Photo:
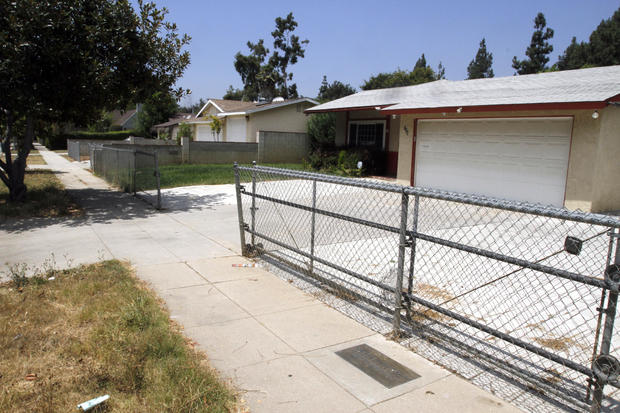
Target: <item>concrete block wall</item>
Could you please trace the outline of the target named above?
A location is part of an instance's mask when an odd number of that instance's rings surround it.
[[[85,139],[67,139],[68,156],[75,160],[79,161],[81,156],[89,156],[90,152],[89,149],[89,145],[93,144],[100,145],[107,145],[111,144],[116,145],[135,145],[148,146],[177,145],[176,141],[170,140],[160,140],[137,137],[131,137],[126,140],[107,140]]]
[[[232,164],[233,162],[244,163],[250,163],[257,159],[257,143],[219,142],[205,142],[187,141],[189,148],[188,155],[189,159],[189,163],[200,164]]]
[[[307,157],[310,151],[310,139],[306,133],[287,132],[257,131],[258,151],[258,163],[296,163]]]
[[[181,146],[177,145],[174,146],[170,145],[130,145],[117,143],[104,146],[109,147],[127,149],[132,149],[152,153],[157,152],[159,165],[165,165],[178,164],[182,163],[182,155]]]

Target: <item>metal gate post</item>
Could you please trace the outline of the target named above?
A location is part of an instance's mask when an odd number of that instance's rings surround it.
[[[154,151],[154,157],[155,171],[157,190],[157,210],[161,209],[161,190],[160,175],[158,159],[158,153]]]
[[[255,222],[256,200],[255,196],[256,192],[256,173],[254,169],[256,166],[256,161],[252,161],[253,168],[251,176],[252,180],[252,202],[250,210],[251,210],[251,245],[254,250],[255,247]]]
[[[238,167],[238,163],[234,162],[234,170],[236,193],[237,207],[238,215],[238,219],[240,235],[241,250],[241,254],[245,256],[247,252],[245,237],[245,225],[243,221],[243,215],[241,193],[241,189],[239,173]]]
[[[605,279],[610,287],[607,303],[607,308],[603,310],[605,314],[605,319],[600,352],[599,356],[594,360],[592,368],[595,378],[592,404],[590,410],[592,413],[596,413],[600,412],[604,395],[603,393],[604,387],[608,382],[617,380],[620,372],[620,365],[617,359],[609,354],[610,352],[619,291],[620,283],[620,234],[612,229],[610,236],[616,238],[616,247],[614,263],[609,266],[605,272]]]
[[[401,200],[401,216],[399,242],[397,277],[394,293],[394,302],[393,331],[393,337],[399,337],[400,333],[401,312],[402,302],[402,291],[405,251],[407,245],[406,240],[407,214],[408,210],[408,195],[403,188]]]
[[[412,292],[414,269],[415,264],[416,244],[417,238],[414,236],[412,236],[411,241],[410,264],[409,269],[408,286],[407,290],[410,295]],[[414,195],[414,202],[413,219],[412,230],[415,234],[417,231],[419,210],[419,195]]]
[[[312,204],[311,221],[311,229],[310,252],[310,273],[314,273],[314,260],[315,238],[315,227],[316,205],[316,193],[317,181],[313,180]]]

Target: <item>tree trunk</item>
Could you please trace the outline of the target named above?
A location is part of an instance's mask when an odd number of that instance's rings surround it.
[[[5,155],[5,162],[0,161],[0,166],[4,170],[4,174],[0,173],[0,179],[8,186],[9,192],[9,201],[14,202],[18,202],[23,201],[26,194],[27,188],[24,182],[26,164],[26,160],[32,147],[34,135],[34,121],[31,116],[27,116],[26,129],[23,139],[17,143],[17,157],[13,161],[11,151],[11,145],[13,120],[11,114],[7,114],[7,136],[2,144],[2,148]]]

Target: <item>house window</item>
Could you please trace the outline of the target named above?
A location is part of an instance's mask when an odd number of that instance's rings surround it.
[[[351,121],[349,124],[349,140],[350,146],[363,147],[370,149],[383,149],[385,138],[385,121]]]

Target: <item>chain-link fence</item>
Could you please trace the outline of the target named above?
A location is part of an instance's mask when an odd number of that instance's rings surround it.
[[[145,200],[159,210],[162,206],[159,168],[157,153],[146,152],[135,149],[115,148],[102,145],[90,145],[90,156],[91,168],[94,173],[102,177],[108,182]]]
[[[377,331],[389,335],[425,357],[456,372],[526,410],[598,410],[602,407],[617,408],[618,344],[613,329],[620,277],[619,220],[607,216],[574,212],[551,207],[346,178],[272,168],[235,166],[241,239],[245,255],[256,255],[287,271],[280,274],[299,287]]]

